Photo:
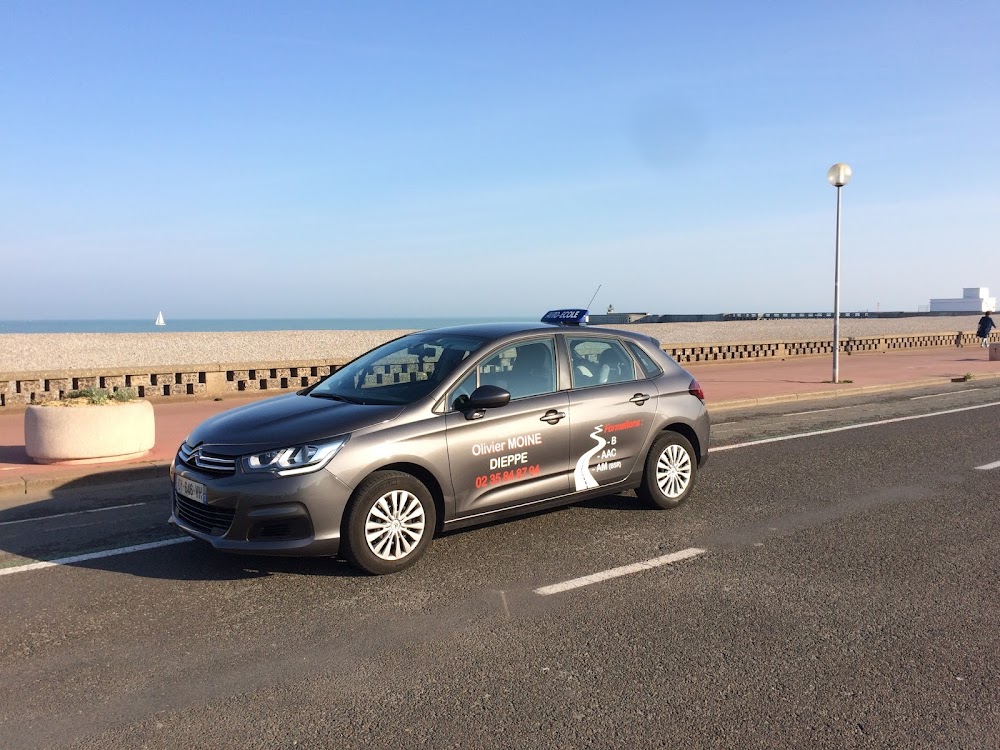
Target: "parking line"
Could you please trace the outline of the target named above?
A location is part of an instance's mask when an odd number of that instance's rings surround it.
[[[980,466],[974,468],[978,470],[990,470],[1000,468],[1000,461],[995,462]]]
[[[69,512],[29,518],[9,521],[0,522],[0,526],[4,526],[24,523],[36,521],[43,521],[58,518],[89,513],[103,512],[125,508],[135,507],[147,504],[147,502],[141,502],[139,503],[134,503],[87,510]]]
[[[627,565],[535,589],[534,593],[543,596],[548,596],[615,578],[636,573],[694,557],[704,554],[707,550],[699,548],[689,548],[684,550],[648,560]]]
[[[176,537],[168,539],[97,552],[78,555],[57,560],[37,562],[24,565],[0,569],[0,576],[11,575],[18,573],[58,566],[70,565],[91,560],[127,554],[182,543],[194,541],[192,537]]]

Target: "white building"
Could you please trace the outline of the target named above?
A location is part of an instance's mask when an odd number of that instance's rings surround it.
[[[942,298],[930,300],[930,312],[983,312],[996,310],[996,297],[990,297],[988,288],[977,287],[973,288],[963,288],[963,296],[959,298]]]

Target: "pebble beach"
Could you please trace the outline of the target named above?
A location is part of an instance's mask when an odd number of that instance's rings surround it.
[[[408,332],[404,330],[331,330],[291,331],[172,333],[168,331],[145,333],[0,334],[0,374],[103,368],[173,368],[188,365],[288,362],[343,362],[383,342]],[[640,324],[620,327],[652,336],[665,345],[708,343],[783,342],[807,340],[828,340],[832,338],[832,319],[780,319],[752,321]],[[934,333],[975,332],[980,314],[965,316],[842,319],[840,329],[841,338]]]

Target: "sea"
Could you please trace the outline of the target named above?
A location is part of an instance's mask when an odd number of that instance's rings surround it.
[[[194,319],[168,319],[163,327],[155,325],[153,319],[145,320],[0,320],[0,334],[25,333],[144,333],[179,332],[242,332],[296,330],[419,330],[446,326],[498,321],[527,322],[537,320],[539,317],[511,316],[481,317],[320,318]]]

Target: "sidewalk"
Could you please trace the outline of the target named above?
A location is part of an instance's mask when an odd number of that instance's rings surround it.
[[[1000,378],[1000,361],[989,361],[986,350],[973,346],[911,352],[841,355],[839,367],[839,378],[853,382],[835,385],[830,382],[832,375],[832,357],[824,356],[773,362],[755,361],[686,365],[687,369],[697,378],[703,387],[710,412],[775,402],[852,395],[926,385],[946,384],[969,373],[977,380]],[[223,401],[154,402],[155,422],[155,446],[145,457],[129,461],[79,465],[42,465],[33,463],[24,450],[23,412],[0,414],[0,499],[65,485],[104,484],[160,477],[166,480],[168,466],[181,442],[196,425],[213,414],[244,404],[254,399],[234,396]]]

